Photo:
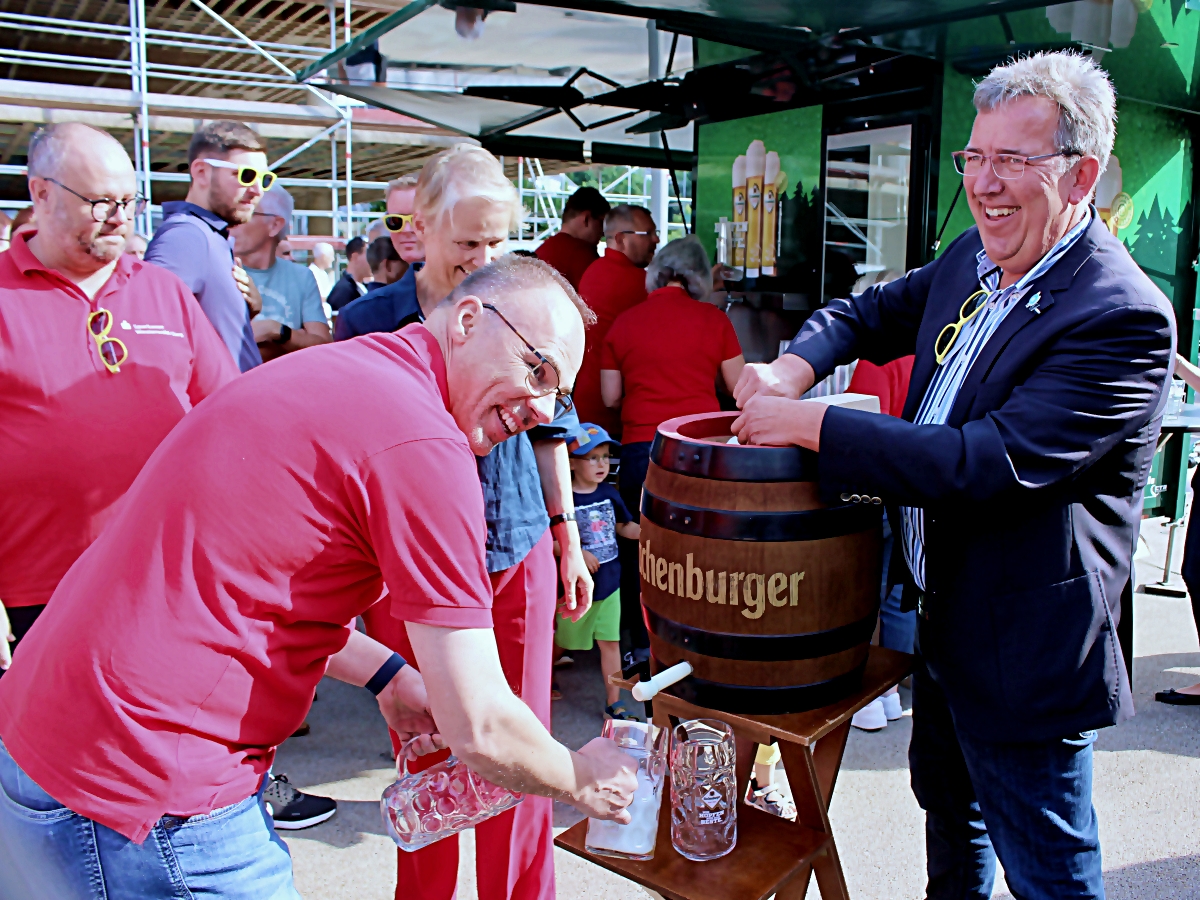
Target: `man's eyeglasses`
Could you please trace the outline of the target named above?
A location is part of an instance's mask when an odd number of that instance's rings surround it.
[[[91,204],[91,212],[93,220],[98,223],[104,223],[114,216],[119,207],[127,220],[131,220],[142,213],[146,206],[146,199],[140,196],[125,200],[117,200],[109,198],[93,199],[84,196],[53,178],[44,179],[55,184],[86,203]]]
[[[641,236],[653,236],[657,238],[659,235],[658,229],[653,229],[649,230],[622,230],[615,233],[618,234],[629,234]]]
[[[203,158],[202,161],[214,167],[236,170],[239,184],[248,187],[259,183],[263,191],[269,190],[277,178],[276,174],[268,170],[260,170],[254,167],[241,165],[231,162],[210,158]]]
[[[540,362],[536,365],[527,363],[531,370],[527,379],[529,390],[534,397],[543,397],[554,393],[558,401],[567,412],[573,408],[573,402],[569,393],[564,393],[559,390],[560,383],[560,374],[553,364],[528,341],[494,305],[484,303],[482,307],[495,313],[525,345],[526,347]]]
[[[121,364],[127,359],[128,353],[127,347],[120,339],[108,336],[113,324],[113,317],[110,311],[104,308],[99,308],[89,314],[87,321],[88,329],[96,343],[101,360],[110,373],[119,373]]]
[[[385,226],[389,232],[396,233],[401,232],[412,223],[415,214],[386,214],[383,219]]]
[[[1081,156],[1078,152],[1066,150],[1034,156],[1028,156],[1009,154],[984,155],[973,151],[965,150],[952,152],[955,169],[959,174],[976,176],[982,173],[986,164],[990,161],[993,171],[998,178],[1006,180],[1013,180],[1021,178],[1027,164],[1057,157],[1070,157]]]

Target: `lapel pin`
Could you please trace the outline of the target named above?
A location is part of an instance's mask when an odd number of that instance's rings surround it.
[[[1041,297],[1040,292],[1035,292],[1026,303],[1026,308],[1039,315],[1041,311],[1038,304],[1039,304]]]

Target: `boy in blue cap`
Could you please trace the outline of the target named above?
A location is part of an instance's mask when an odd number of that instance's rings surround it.
[[[620,690],[608,683],[609,676],[620,672],[620,564],[618,560],[616,535],[635,541],[640,537],[640,525],[634,521],[615,487],[605,482],[610,470],[611,449],[621,447],[603,428],[591,423],[581,423],[578,431],[568,439],[575,510],[585,562],[593,576],[595,601],[579,622],[571,622],[560,614],[557,618],[555,644],[562,650],[591,650],[594,641],[599,645],[601,666],[606,686],[606,715],[615,719],[633,719],[620,699]]]

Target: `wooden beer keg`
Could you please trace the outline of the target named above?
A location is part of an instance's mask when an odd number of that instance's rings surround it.
[[[817,454],[799,448],[743,446],[727,443],[736,412],[684,416],[662,423],[654,440],[641,503],[640,565],[643,609],[657,669],[687,660],[694,673],[668,690],[680,698],[703,707],[744,714],[779,714],[823,707],[859,688],[880,605],[882,506],[877,498],[854,496],[850,502],[828,507],[817,498]]]

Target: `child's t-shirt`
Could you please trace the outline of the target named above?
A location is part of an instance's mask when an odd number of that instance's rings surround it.
[[[628,509],[613,484],[601,483],[592,494],[573,492],[574,501],[582,548],[592,553],[601,564],[599,570],[592,575],[594,582],[594,601],[603,600],[619,589],[620,575],[616,535],[616,524],[628,522],[632,519]]]

